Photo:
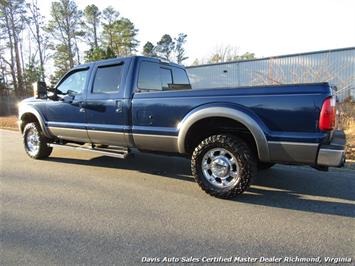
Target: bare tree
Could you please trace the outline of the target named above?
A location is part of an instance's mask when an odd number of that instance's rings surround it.
[[[37,47],[40,66],[40,78],[43,82],[44,81],[45,77],[44,65],[46,60],[45,51],[48,46],[48,39],[44,31],[43,32],[44,22],[44,18],[40,13],[37,0],[32,0],[32,2],[27,4],[27,7],[31,15],[31,19],[30,17],[28,21],[29,25],[29,28],[34,39]]]
[[[255,59],[255,54],[253,53],[247,52],[243,54],[240,54],[239,49],[239,48],[234,46],[228,45],[219,45],[221,46],[216,46],[214,50],[211,55],[207,61],[209,63],[213,63],[228,62],[233,61],[246,60]]]
[[[18,93],[18,88],[16,76],[15,58],[14,53],[13,38],[10,26],[9,17],[7,6],[7,3],[2,1],[0,6],[1,10],[1,38],[6,40],[7,44],[4,48],[7,47],[10,49],[10,61],[8,61],[5,57],[3,53],[0,55],[1,57],[2,62],[6,63],[10,68],[11,72],[12,82],[16,93]],[[2,37],[5,36],[7,37]]]
[[[17,78],[17,96],[22,96],[24,87],[23,78],[22,68],[21,63],[20,45],[19,34],[23,30],[24,22],[24,14],[26,13],[25,8],[25,4],[24,0],[13,0],[9,1],[5,1],[5,10],[7,10],[8,18],[8,26],[9,26],[12,38],[15,57],[16,70]]]

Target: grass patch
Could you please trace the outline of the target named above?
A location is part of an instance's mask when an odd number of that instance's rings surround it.
[[[348,127],[344,130],[346,135],[346,141],[347,145],[346,146],[346,158],[355,162],[355,122],[354,120],[350,122]]]

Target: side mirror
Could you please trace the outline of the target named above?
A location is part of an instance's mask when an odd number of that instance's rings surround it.
[[[70,105],[73,101],[75,97],[74,95],[65,95],[61,98],[59,99],[65,103],[70,103]]]
[[[48,99],[56,101],[58,100],[57,90],[55,88],[51,87],[47,87],[47,95]]]
[[[32,84],[33,88],[34,97],[38,99],[46,99],[47,97],[47,87],[45,82],[41,81],[38,81]]]

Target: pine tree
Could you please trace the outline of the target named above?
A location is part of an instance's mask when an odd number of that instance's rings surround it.
[[[175,37],[176,44],[175,48],[176,56],[176,61],[179,65],[180,64],[185,60],[189,58],[186,56],[185,55],[185,50],[183,46],[186,42],[186,39],[187,35],[188,34],[180,33],[176,39]]]
[[[168,60],[170,60],[171,55],[175,48],[175,44],[170,35],[168,34],[164,34],[161,39],[157,44],[156,49],[158,53],[158,55]]]
[[[85,35],[81,29],[82,23],[82,12],[78,8],[76,4],[73,0],[60,0],[51,4],[51,19],[48,24],[47,30],[53,38],[55,46],[54,61],[56,69],[55,77],[59,78],[64,73],[74,66],[75,62],[75,56],[76,54],[79,60],[79,52],[77,42],[77,38]]]
[[[96,5],[92,4],[93,5],[88,5],[84,10],[85,24],[86,32],[86,36],[91,47],[96,49],[99,47],[98,40],[98,28],[99,26],[101,13]]]
[[[157,56],[156,52],[156,48],[152,43],[148,41],[148,43],[147,41],[143,47],[143,54],[144,56],[153,57]]]
[[[109,6],[103,10],[103,20],[102,24],[103,28],[102,36],[104,45],[108,47],[112,47],[113,45],[114,26],[114,22],[117,21],[117,20],[119,16],[119,12],[114,9],[113,7]]]

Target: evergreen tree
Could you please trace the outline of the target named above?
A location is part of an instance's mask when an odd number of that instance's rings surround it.
[[[29,63],[25,65],[24,74],[25,86],[26,94],[31,94],[32,90],[32,85],[33,83],[38,81],[42,79],[41,78],[42,73],[40,65],[39,65],[34,56],[33,56],[29,59]]]
[[[145,56],[152,57],[156,57],[157,55],[155,49],[156,51],[156,48],[152,43],[148,41],[148,43],[147,41],[143,47],[143,55]]]
[[[57,70],[56,69],[55,77],[59,78],[64,73],[74,66],[75,62],[75,54],[79,60],[79,51],[77,43],[77,38],[84,35],[83,31],[81,31],[82,21],[82,12],[78,8],[76,4],[73,0],[60,0],[56,2],[52,2],[51,7],[51,18],[46,29],[52,36],[55,43],[54,63]]]
[[[181,33],[180,33],[177,38],[175,38],[176,43],[175,47],[176,57],[176,61],[179,65],[180,64],[185,60],[189,58],[186,56],[185,55],[185,50],[183,46],[186,42],[186,40],[187,34]]]
[[[86,22],[85,26],[86,32],[86,36],[88,40],[90,46],[96,49],[99,47],[98,40],[98,28],[99,26],[101,13],[96,5],[92,4],[93,5],[88,5],[84,10],[85,22]]]
[[[112,47],[113,45],[114,27],[114,23],[118,20],[119,14],[119,12],[115,10],[111,5],[103,10],[103,20],[102,25],[103,27],[102,38],[105,46]]]
[[[85,52],[85,62],[91,62],[105,59],[114,58],[115,56],[115,54],[110,47],[108,47],[105,49],[98,47],[100,48],[92,48],[89,50]]]
[[[158,55],[168,60],[170,60],[171,55],[175,48],[175,44],[170,35],[168,34],[164,34],[159,42],[157,43],[156,50],[158,53]]]
[[[139,43],[136,37],[138,31],[130,20],[126,18],[119,18],[119,12],[112,7],[108,7],[103,10],[103,20],[102,24],[103,28],[102,35],[102,39],[103,45],[110,48],[114,52],[116,56],[127,56],[133,54],[136,50]]]
[[[113,26],[112,45],[111,47],[114,52],[117,56],[127,56],[131,55],[136,51],[136,47],[137,47],[139,43],[137,39],[135,38],[137,34],[138,30],[134,28],[134,24],[128,19],[126,18],[122,18],[114,22]]]

